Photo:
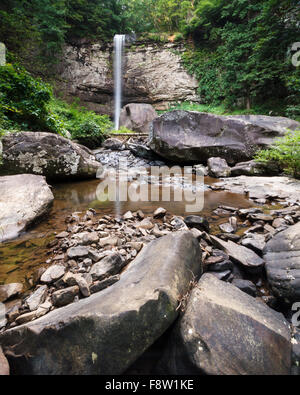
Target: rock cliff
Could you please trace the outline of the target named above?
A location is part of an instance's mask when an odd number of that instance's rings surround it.
[[[182,65],[181,54],[185,51],[183,43],[168,43],[162,44],[137,42],[126,46],[124,78],[124,105],[130,103],[146,103],[153,104],[156,109],[163,109],[168,108],[169,103],[181,101],[195,101],[199,100],[197,93],[198,84],[195,78],[188,74]],[[56,89],[69,99],[78,97],[83,105],[96,112],[111,115],[113,107],[113,46],[101,43],[93,44],[70,45],[65,48],[62,61],[58,69],[59,80],[56,85]]]

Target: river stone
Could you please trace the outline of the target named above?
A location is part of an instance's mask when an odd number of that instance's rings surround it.
[[[234,177],[243,175],[248,176],[277,176],[281,171],[280,167],[276,163],[270,162],[266,163],[262,162],[258,162],[254,160],[251,161],[238,163],[232,168],[231,169],[231,175]]]
[[[67,305],[73,302],[75,298],[75,296],[77,296],[79,292],[79,287],[77,286],[74,286],[60,290],[57,291],[53,293],[51,298],[52,302],[55,307],[62,307]]]
[[[3,162],[0,166],[0,175],[23,174],[29,174],[43,175],[49,180],[65,180],[76,179],[95,178],[98,171],[98,175],[102,167],[100,163],[96,161],[94,156],[88,149],[73,142],[59,135],[41,132],[19,132],[6,134],[2,139],[3,147]]]
[[[20,283],[12,283],[10,284],[0,285],[0,303],[4,302],[9,299],[18,295],[22,292],[23,288],[23,285]]]
[[[233,261],[240,264],[245,268],[250,271],[254,273],[261,271],[264,265],[264,260],[260,257],[253,251],[243,246],[237,244],[229,240],[227,242],[220,239],[212,235],[211,238],[216,247],[221,249],[225,251]]]
[[[90,245],[94,243],[98,243],[99,239],[98,233],[96,232],[84,232],[82,233],[77,233],[74,237],[74,239],[78,241],[79,244],[84,245]]]
[[[259,148],[266,148],[270,146],[276,138],[284,136],[288,129],[295,130],[300,128],[300,123],[287,118],[256,115],[222,116],[208,113],[181,111],[173,111],[164,114],[154,120],[150,129],[150,148],[166,159],[178,162],[188,162],[199,163],[199,157],[204,164],[210,157],[221,157],[231,164],[252,159],[254,155]]]
[[[268,281],[275,296],[282,297],[295,302],[300,301],[300,222],[286,230],[275,235],[267,244],[264,250],[264,258],[266,262],[266,269]]]
[[[158,116],[154,108],[150,104],[136,103],[132,103],[126,105],[122,110],[120,116],[120,125],[130,130],[140,133],[149,133],[149,128],[152,121]]]
[[[119,253],[114,253],[110,255],[109,255],[101,260],[101,261],[93,265],[91,269],[90,274],[92,276],[93,280],[102,280],[109,276],[119,274],[122,269],[126,264],[126,262]]]
[[[200,374],[215,375],[290,375],[291,363],[291,353],[290,332],[288,324],[282,315],[272,310],[262,303],[230,284],[220,281],[210,274],[205,274],[201,279],[197,287],[193,290],[185,313],[176,326],[173,332],[168,346],[160,366],[164,373],[176,375]]]
[[[226,161],[227,160],[217,157],[218,158],[213,157],[208,160],[208,167],[209,175],[216,178],[229,177],[231,173],[231,170]]]
[[[58,280],[65,275],[65,267],[61,265],[52,265],[45,271],[41,277],[40,281],[43,283],[48,284],[52,283]]]
[[[266,244],[265,240],[265,236],[262,234],[252,233],[248,233],[246,237],[242,239],[241,244],[245,247],[246,247],[252,250],[256,253],[262,256],[263,250]]]
[[[10,371],[8,362],[4,354],[3,353],[1,346],[0,347],[0,376],[6,376],[10,374]]]
[[[118,151],[122,150],[123,146],[123,142],[120,140],[116,138],[110,138],[106,140],[105,140],[103,144],[103,146],[106,150],[107,149],[114,151]]]
[[[28,228],[45,216],[51,207],[54,200],[54,197],[44,177],[39,176],[22,174],[20,175],[0,177],[0,188],[1,192],[0,197],[0,242],[6,241],[17,237]]]
[[[189,215],[191,216],[187,216],[184,220],[184,223],[190,228],[195,228],[201,231],[204,231],[209,233],[210,229],[209,223],[208,223],[207,219],[199,216],[193,215]]]
[[[190,232],[180,232],[155,240],[146,246],[121,277],[120,281],[99,293],[63,308],[51,312],[47,315],[29,324],[11,329],[0,335],[0,342],[5,353],[13,349],[13,353],[9,352],[9,361],[16,374],[48,374],[69,375],[92,374],[99,375],[124,373],[172,324],[178,316],[178,299],[188,291],[193,276],[198,276],[202,270],[200,245]]]
[[[85,258],[89,256],[89,250],[85,247],[79,246],[77,247],[71,247],[67,252],[68,258],[71,259]]]
[[[26,304],[30,310],[31,311],[36,311],[40,304],[42,304],[45,300],[47,295],[48,289],[47,285],[46,285],[39,287],[35,292],[26,299]]]

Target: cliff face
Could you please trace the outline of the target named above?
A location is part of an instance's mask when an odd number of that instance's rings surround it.
[[[150,103],[157,109],[166,109],[171,102],[186,101],[198,101],[197,90],[198,84],[195,78],[187,73],[183,66],[180,54],[184,52],[184,44],[170,43],[165,44],[143,43],[139,42],[126,47],[126,57],[124,75],[124,105],[130,103]],[[66,99],[78,97],[83,105],[99,113],[112,114],[113,102],[113,47],[99,44],[85,44],[74,46],[67,46],[64,51],[62,62],[59,67],[58,77],[59,79],[56,85],[56,90],[62,93]]]

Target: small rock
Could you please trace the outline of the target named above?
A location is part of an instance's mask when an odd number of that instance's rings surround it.
[[[153,215],[153,217],[157,219],[159,218],[163,218],[167,212],[167,210],[161,207],[156,210],[155,211]]]
[[[124,214],[123,219],[126,220],[133,220],[134,218],[134,217],[131,211],[128,211],[128,212]]]
[[[231,273],[233,269],[233,263],[229,260],[224,260],[226,261],[216,262],[218,263],[209,264],[207,267],[207,271],[212,272],[225,272],[229,270]]]
[[[108,237],[106,238],[102,238],[99,243],[101,247],[110,246],[117,246],[119,242],[119,239],[116,237]]]
[[[53,265],[47,269],[41,277],[41,282],[47,284],[49,284],[61,278],[65,273],[65,267],[61,265]]]
[[[87,258],[89,254],[89,250],[85,247],[79,246],[77,247],[73,247],[68,250],[67,253],[69,259]]]
[[[92,276],[93,280],[102,280],[111,275],[119,274],[122,269],[125,265],[126,263],[123,259],[121,255],[118,253],[114,253],[104,258],[99,262],[93,265],[92,270],[91,268],[90,275]]]
[[[234,279],[232,282],[233,286],[234,285],[242,291],[246,293],[251,296],[255,297],[257,296],[257,292],[256,287],[251,281],[239,279]]]
[[[32,312],[27,313],[19,316],[19,317],[16,318],[16,321],[17,325],[21,325],[29,322],[35,319],[36,317],[36,311],[32,311]]]
[[[273,217],[271,215],[263,214],[257,213],[259,214],[249,214],[247,218],[251,220],[252,221],[260,221],[269,222],[269,223],[273,222]]]
[[[149,218],[146,218],[143,220],[138,224],[137,223],[137,227],[142,229],[149,230],[153,229],[154,225]]]
[[[264,235],[256,234],[249,233],[246,238],[243,239],[241,243],[244,246],[248,248],[261,255],[266,244]]]
[[[231,224],[229,223],[226,223],[219,225],[219,229],[220,228],[222,232],[227,233],[234,233],[235,231]]]
[[[272,226],[272,227],[276,229],[282,227],[280,226],[286,225],[286,221],[282,218],[277,218],[273,221]]]
[[[26,304],[30,310],[30,311],[34,311],[38,309],[39,305],[43,303],[45,300],[48,292],[48,288],[47,285],[43,285],[45,286],[40,286],[33,294],[26,299]]]
[[[79,233],[74,236],[74,239],[84,246],[90,245],[94,243],[98,243],[99,239],[97,232],[82,232],[84,233]]]
[[[55,307],[62,307],[67,305],[73,302],[75,298],[75,296],[77,296],[79,292],[79,287],[77,286],[73,286],[68,288],[60,290],[57,291],[52,294],[52,302]]]
[[[56,238],[59,239],[67,238],[69,235],[69,233],[67,232],[61,232],[60,234],[56,235]]]
[[[190,228],[195,228],[201,231],[204,231],[209,233],[210,229],[209,223],[208,223],[207,219],[204,218],[199,216],[191,215],[192,216],[187,216],[184,221],[186,225]]]
[[[52,303],[49,301],[47,301],[45,302],[39,306],[36,312],[36,318],[39,318],[45,315],[50,311],[52,307]]]
[[[213,275],[217,278],[222,281],[226,281],[229,280],[232,274],[230,270],[225,270],[227,271],[218,272],[220,271],[216,272],[212,272],[214,271],[208,272]]]
[[[229,177],[231,173],[231,169],[228,165],[225,159],[223,159],[218,157],[216,158],[210,158],[208,161],[208,171],[210,176],[217,178],[225,177]]]
[[[145,217],[144,213],[142,212],[144,211],[138,210],[137,213],[137,217],[141,220],[143,220]]]
[[[10,284],[0,285],[0,302],[5,302],[5,301],[18,295],[22,292],[23,288],[23,285],[20,283],[12,283]]]
[[[101,291],[105,289],[114,284],[120,280],[120,275],[110,276],[109,278],[102,281],[98,281],[93,284],[90,288],[90,290],[91,294],[93,294]]]

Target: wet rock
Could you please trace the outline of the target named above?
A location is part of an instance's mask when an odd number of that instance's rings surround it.
[[[256,287],[251,281],[247,280],[238,279],[234,279],[231,283],[242,291],[246,293],[251,296],[256,297],[257,295]]]
[[[150,148],[166,159],[178,162],[190,162],[199,163],[199,157],[203,162],[212,157],[221,157],[231,164],[252,159],[257,150],[262,147],[265,148],[271,145],[275,139],[284,135],[290,129],[295,130],[300,127],[299,123],[285,118],[261,116],[223,116],[205,113],[182,111],[173,111],[164,114],[157,118],[153,121],[150,133]]]
[[[4,354],[3,353],[1,346],[0,347],[0,376],[6,376],[10,374],[10,371],[8,362]]]
[[[190,228],[195,228],[201,231],[204,231],[209,233],[210,229],[209,223],[206,218],[200,217],[201,216],[190,215],[192,216],[187,216],[184,221],[186,225]]]
[[[14,328],[0,335],[0,342],[5,352],[13,347],[14,352],[10,359],[11,366],[16,374],[76,374],[121,374],[149,348],[172,324],[178,316],[178,299],[188,291],[192,278],[201,274],[201,254],[197,240],[188,232],[180,232],[156,240],[146,247],[114,286],[100,292],[78,302],[54,311],[25,326]],[[25,355],[29,358],[21,358]]]
[[[73,259],[86,258],[89,256],[89,250],[85,247],[80,246],[76,247],[72,247],[67,251],[67,255],[69,259]]]
[[[275,235],[267,244],[264,250],[264,258],[266,262],[266,269],[268,281],[275,296],[285,298],[290,301],[294,301],[296,302],[300,300],[300,221],[299,223],[290,227],[286,230]]]
[[[65,306],[74,302],[75,296],[77,296],[79,292],[79,287],[77,286],[74,286],[60,290],[57,291],[52,294],[52,302],[55,307],[61,307]]]
[[[43,285],[45,286],[40,286],[37,290],[26,299],[26,304],[30,310],[30,311],[34,311],[38,309],[39,305],[43,303],[45,300],[48,292],[48,288],[47,285]]]
[[[60,279],[65,273],[65,267],[61,265],[53,265],[47,269],[41,277],[41,282],[47,284],[53,283],[54,282]]]
[[[0,199],[0,243],[17,237],[23,232],[46,215],[50,209],[54,200],[54,197],[44,177],[26,174],[0,177],[0,188],[1,192]],[[9,133],[10,136],[16,133]],[[0,166],[0,175],[1,173],[1,164]]]
[[[10,284],[0,285],[0,302],[4,302],[11,298],[12,298],[18,295],[22,292],[23,288],[23,285],[20,283],[12,283]]]
[[[101,291],[111,286],[116,283],[120,280],[120,275],[114,275],[116,276],[112,276],[104,280],[100,281],[96,281],[90,288],[91,295],[92,294],[93,294]]]
[[[216,247],[224,250],[229,256],[233,261],[238,263],[245,267],[248,270],[252,272],[260,272],[265,264],[264,260],[260,257],[253,251],[243,246],[234,243],[230,241],[226,242],[214,236],[211,236],[212,240]]]
[[[219,158],[210,158],[208,161],[208,167],[209,175],[216,178],[229,177],[231,173],[231,169],[228,165],[225,159]]]
[[[140,133],[149,133],[149,128],[152,121],[158,116],[154,108],[149,104],[136,103],[132,103],[127,105],[122,109],[120,117],[120,125],[125,127],[130,130]]]
[[[170,341],[160,365],[161,370],[168,374],[179,375],[197,374],[218,375],[289,375],[291,367],[291,356],[290,333],[288,324],[284,317],[232,285],[218,280],[210,274],[205,274],[201,279],[198,286],[193,290],[185,313],[176,326],[171,336]]]
[[[154,218],[163,218],[167,212],[166,209],[165,209],[161,207],[156,210],[155,211],[153,215]]]
[[[57,134],[40,132],[19,132],[15,133],[9,133],[3,137],[2,141],[3,145],[3,163],[0,167],[0,174],[4,175],[17,174],[22,174],[22,178],[26,174],[35,174],[39,176],[44,176],[49,180],[63,180],[91,178],[96,178],[97,171],[101,171],[102,167],[100,163],[96,161],[94,156],[88,149],[73,142]],[[24,185],[28,184],[24,181]]]
[[[122,269],[126,264],[126,260],[125,262],[122,257],[119,253],[114,253],[104,258],[99,262],[93,265],[90,274],[92,276],[93,280],[102,280],[107,277],[110,276],[114,275],[119,274]]]

